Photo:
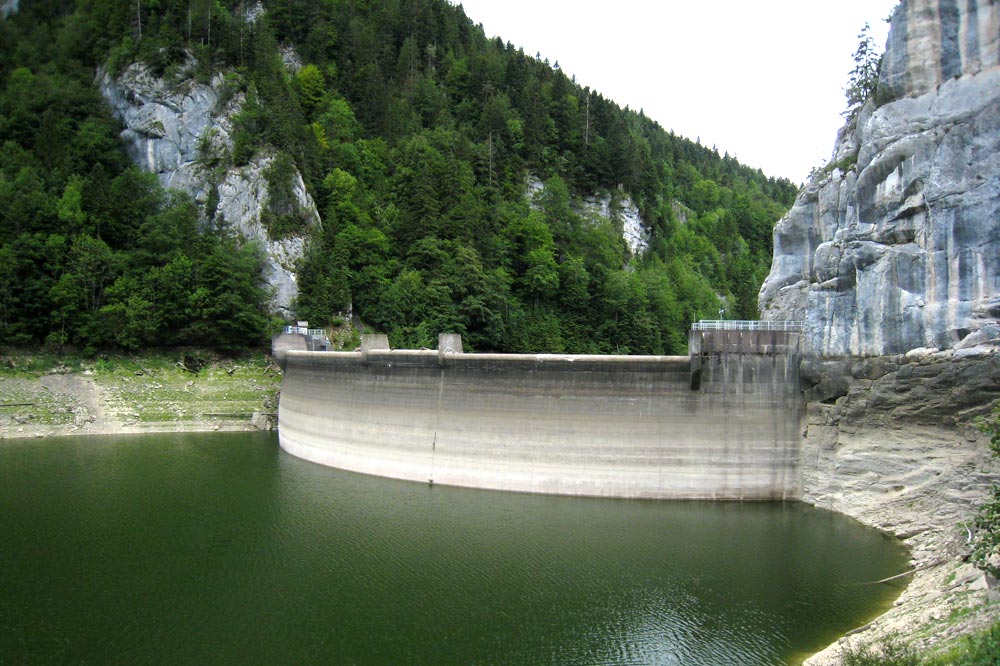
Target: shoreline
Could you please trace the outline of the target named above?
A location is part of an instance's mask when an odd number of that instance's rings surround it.
[[[73,370],[62,365],[44,372],[0,373],[0,440],[89,435],[102,435],[168,432],[203,432],[273,430],[276,426],[277,395],[282,374],[267,356],[238,360],[226,359],[212,361],[195,373],[164,357],[98,362]]]
[[[253,432],[277,430],[273,428],[260,428],[253,426],[250,421],[199,421],[186,422],[123,423],[119,427],[110,424],[75,426],[38,426],[20,427],[15,431],[11,432],[6,429],[0,430],[0,440],[23,440],[86,436],[108,436],[129,434],[187,433],[238,432]]]
[[[986,573],[965,562],[967,551],[964,535],[956,536],[943,529],[929,528],[917,535],[888,531],[883,527],[847,512],[837,512],[886,533],[900,541],[911,553],[910,570],[899,575],[903,579],[909,577],[909,581],[889,609],[856,628],[852,629],[826,647],[814,653],[801,662],[805,666],[840,666],[845,651],[869,646],[877,648],[881,643],[898,641],[923,653],[945,649],[957,639],[986,628],[1000,619],[1000,594],[996,590],[996,581],[990,581]]]
[[[969,526],[992,485],[1000,481],[1000,460],[990,454],[989,437],[975,426],[978,418],[988,415],[1000,396],[1000,353],[990,350],[964,355],[929,351],[902,356],[818,361],[803,370],[816,383],[807,391],[808,403],[802,453],[803,501],[838,512],[899,539],[910,551],[911,578],[891,609],[846,634],[804,661],[805,666],[837,666],[846,649],[876,648],[888,641],[910,646],[924,657],[949,648],[960,637],[986,628],[1000,620],[1000,591],[996,580],[966,561],[971,551]]]

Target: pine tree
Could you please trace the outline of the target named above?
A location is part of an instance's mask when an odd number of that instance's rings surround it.
[[[855,66],[849,75],[848,84],[845,92],[848,102],[848,108],[844,115],[852,115],[870,98],[876,93],[882,57],[877,51],[876,45],[870,33],[870,24],[866,22],[858,36],[859,43],[853,57]]]

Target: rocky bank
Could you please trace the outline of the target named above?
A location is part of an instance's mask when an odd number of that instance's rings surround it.
[[[0,439],[158,432],[195,432],[269,430],[276,426],[277,397],[281,376],[280,369],[266,358],[256,357],[239,360],[219,359],[207,362],[195,372],[186,369],[175,359],[150,356],[73,363],[73,368],[63,364],[44,370],[33,371],[31,355],[0,355]]]
[[[914,573],[893,609],[805,662],[813,666],[838,664],[843,647],[880,642],[888,637],[915,646],[920,652],[1000,620],[1000,597],[996,582],[967,562],[973,515],[1000,475],[1000,463],[989,454],[988,439],[975,425],[1000,399],[1000,353],[982,349],[966,353],[920,351],[905,355],[860,359],[804,360],[801,370],[808,407],[801,462],[804,501],[846,514],[898,537],[910,548]]]

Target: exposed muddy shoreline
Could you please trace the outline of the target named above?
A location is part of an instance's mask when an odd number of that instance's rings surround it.
[[[74,370],[62,365],[43,372],[5,372],[0,378],[0,439],[159,432],[198,432],[264,430],[275,428],[280,370],[264,356],[249,359],[212,361],[194,372],[163,358],[124,360],[83,365]]]

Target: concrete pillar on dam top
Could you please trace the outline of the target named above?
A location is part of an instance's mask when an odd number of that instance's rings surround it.
[[[389,350],[390,347],[387,335],[383,334],[363,334],[361,337],[361,363],[367,366],[368,360],[369,352],[376,351]]]
[[[454,354],[463,354],[463,348],[461,335],[449,333],[439,333],[438,354],[439,365],[444,366],[445,362],[446,356]]]
[[[441,354],[448,354],[463,353],[463,346],[462,339],[460,334],[446,333],[440,333],[439,338],[438,349]]]
[[[373,350],[388,350],[390,347],[387,335],[383,334],[363,334],[361,337],[361,348],[362,352]]]

